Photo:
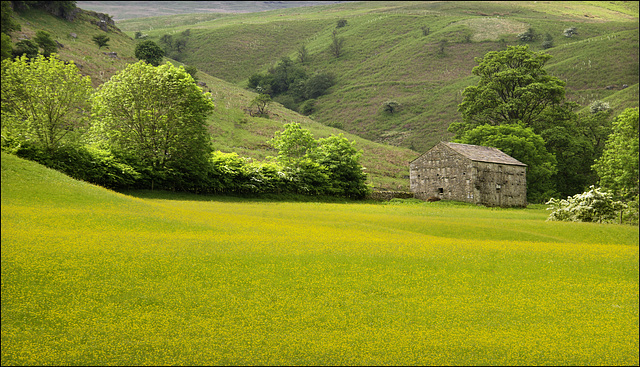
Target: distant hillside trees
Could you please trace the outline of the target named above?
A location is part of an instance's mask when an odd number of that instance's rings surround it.
[[[67,142],[88,124],[89,97],[92,91],[90,78],[82,76],[74,64],[61,61],[54,54],[47,58],[41,55],[33,59],[23,56],[14,60],[3,60],[2,65],[2,136],[22,142],[30,142],[49,150],[54,150]]]
[[[179,61],[182,59],[182,54],[185,50],[187,45],[191,30],[187,29],[176,36],[166,34],[162,36],[159,41],[160,46],[162,47],[166,56]]]
[[[94,113],[97,119],[94,128],[95,137],[125,156],[129,157],[144,170],[152,171],[151,188],[155,180],[166,181],[179,187],[188,186],[194,175],[206,176],[207,158],[211,151],[210,138],[205,122],[208,115],[214,108],[212,100],[198,88],[189,74],[182,68],[177,68],[169,63],[156,67],[143,62],[130,65],[124,70],[114,76],[97,90],[93,104]]]
[[[329,50],[330,54],[338,58],[343,54],[344,50],[344,43],[345,41],[343,37],[338,37],[337,32],[334,30],[332,33],[332,40],[329,46]]]
[[[252,75],[248,81],[248,87],[259,93],[269,94],[276,101],[282,103],[288,108],[298,110],[300,105],[305,101],[317,98],[326,93],[329,88],[335,84],[335,79],[332,73],[317,72],[309,75],[302,65],[295,63],[288,57],[283,57],[277,65],[264,74],[258,73]]]
[[[162,61],[162,57],[164,56],[164,50],[161,48],[154,42],[150,40],[146,40],[136,45],[135,52],[135,57],[148,63],[154,66],[159,66]]]

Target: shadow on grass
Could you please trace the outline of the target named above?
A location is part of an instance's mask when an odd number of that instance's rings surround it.
[[[122,194],[138,198],[145,199],[173,200],[186,201],[207,201],[230,202],[307,202],[330,203],[383,203],[379,201],[367,200],[356,200],[347,198],[321,195],[283,194],[198,194],[183,192],[176,192],[160,190],[124,190],[119,192]]]

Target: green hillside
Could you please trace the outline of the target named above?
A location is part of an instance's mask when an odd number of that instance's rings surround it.
[[[215,149],[225,152],[236,152],[242,156],[260,160],[277,153],[266,143],[276,131],[281,130],[284,123],[297,122],[313,133],[316,138],[342,133],[351,140],[355,140],[357,148],[363,150],[362,163],[369,175],[369,182],[377,188],[408,190],[408,162],[416,157],[417,153],[408,149],[372,142],[360,137],[325,125],[287,109],[276,103],[269,106],[270,119],[253,117],[244,112],[256,95],[238,86],[207,74],[201,70],[197,76],[200,82],[206,83],[204,90],[210,92],[214,98],[216,109],[209,121],[213,141]],[[114,26],[108,26],[109,46],[99,49],[92,39],[95,34],[105,34],[96,23],[100,21],[95,12],[85,11],[79,14],[73,22],[57,18],[39,10],[29,10],[14,15],[23,30],[11,34],[14,43],[21,38],[33,38],[37,30],[45,30],[51,33],[53,39],[64,45],[57,50],[62,60],[73,60],[79,67],[82,74],[91,76],[93,86],[97,87],[127,65],[138,61],[134,55],[135,41]],[[116,57],[108,55],[115,51]]]
[[[518,43],[516,36],[531,27],[540,38],[530,43],[530,49],[542,51],[542,39],[547,33],[553,37],[553,46],[546,51],[553,56],[547,67],[549,72],[567,82],[567,97],[585,106],[597,99],[610,101],[615,112],[638,105],[638,2],[402,2],[355,2],[245,14],[203,15],[184,15],[131,19],[118,22],[118,26],[132,36],[138,30],[156,41],[164,34],[175,35],[189,29],[190,35],[186,48],[179,59],[221,79],[246,87],[248,77],[257,72],[264,72],[286,56],[295,60],[299,46],[305,45],[311,57],[307,70],[332,72],[337,76],[337,84],[317,100],[317,111],[310,117],[325,124],[340,124],[345,130],[372,140],[410,148],[422,153],[440,140],[451,138],[446,129],[451,122],[458,120],[457,105],[461,102],[463,89],[476,82],[470,71],[476,64],[474,58]],[[345,40],[344,54],[337,59],[327,51],[334,30]],[[401,111],[392,115],[382,112],[381,103],[393,99],[402,105]],[[576,27],[578,34],[570,38],[563,36],[563,30]],[[347,19],[347,26],[335,29],[338,19]],[[424,35],[422,27],[429,27],[428,35]]]

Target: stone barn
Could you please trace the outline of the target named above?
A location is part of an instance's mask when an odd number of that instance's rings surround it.
[[[424,200],[435,197],[445,200],[455,200],[490,206],[513,207],[523,207],[527,205],[526,196],[526,165],[497,149],[498,148],[445,142],[441,142],[421,156],[410,162],[410,188],[416,198]]]

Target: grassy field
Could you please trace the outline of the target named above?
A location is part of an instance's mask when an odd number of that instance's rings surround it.
[[[2,365],[215,365],[219,364],[306,365],[418,364],[424,365],[638,365],[638,227],[545,221],[547,213],[542,206],[525,209],[492,209],[445,202],[431,203],[286,202],[151,192],[124,195],[73,180],[54,171],[2,153]]]

